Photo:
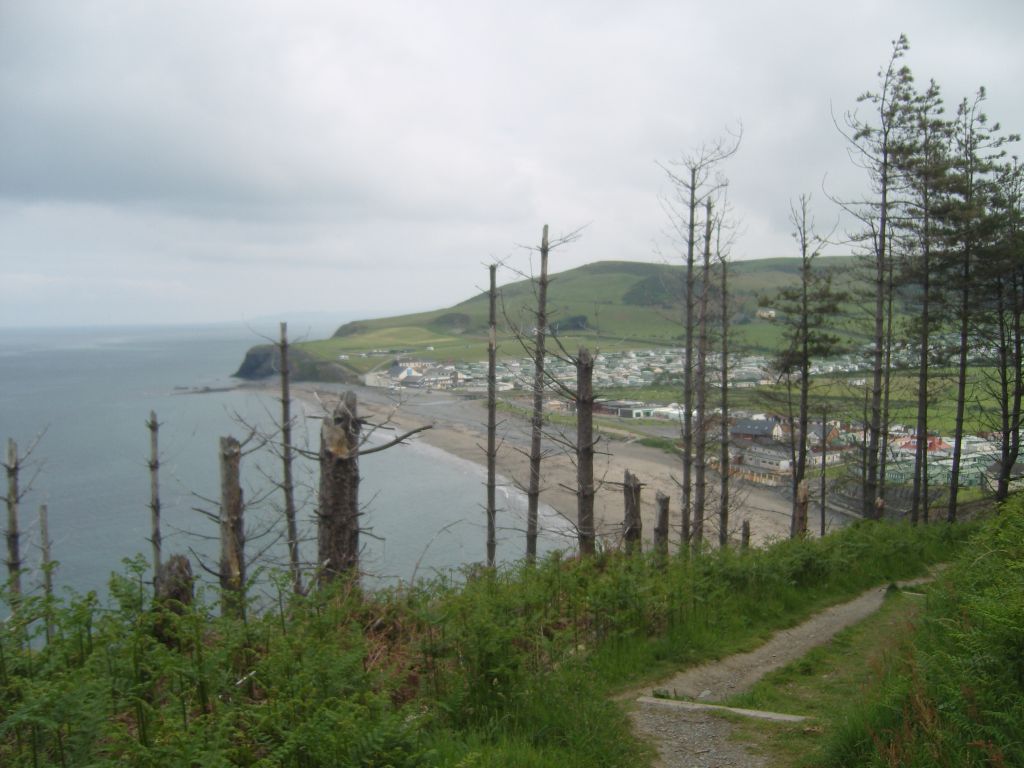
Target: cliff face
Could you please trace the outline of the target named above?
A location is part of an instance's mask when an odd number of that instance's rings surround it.
[[[249,380],[256,380],[275,375],[279,370],[280,356],[277,349],[274,345],[260,345],[249,349],[240,367],[233,375],[234,377]]]
[[[320,360],[313,357],[299,348],[291,347],[289,353],[293,381],[315,381],[349,383],[359,383],[359,377],[336,363]],[[248,350],[239,368],[232,376],[248,380],[259,380],[278,375],[280,370],[280,355],[276,346],[269,344],[252,347]]]

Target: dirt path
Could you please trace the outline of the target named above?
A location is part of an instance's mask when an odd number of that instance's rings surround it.
[[[640,697],[650,696],[654,690],[667,691],[672,695],[700,701],[719,701],[749,689],[764,675],[800,658],[813,648],[827,642],[840,631],[868,617],[881,606],[887,587],[880,587],[868,591],[848,602],[827,608],[799,625],[779,632],[757,649],[684,671],[657,682],[626,691],[619,698],[633,702],[630,713],[636,733],[654,744],[660,757],[654,764],[660,768],[760,768],[767,765],[763,757],[749,752],[743,745],[729,739],[732,727],[729,721],[708,712],[679,710],[661,706],[654,702],[635,701]],[[933,577],[928,577],[897,583],[902,587],[925,583]]]

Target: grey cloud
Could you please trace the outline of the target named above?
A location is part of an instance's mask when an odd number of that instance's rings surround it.
[[[360,293],[365,304],[455,301],[474,291],[481,262],[534,240],[545,220],[561,231],[590,223],[584,239],[560,256],[559,268],[598,258],[646,259],[672,256],[658,199],[666,184],[658,166],[743,120],[745,144],[727,166],[732,204],[749,223],[733,250],[737,257],[782,255],[790,246],[787,201],[803,192],[815,193],[819,222],[831,221],[821,182],[841,192],[863,188],[863,176],[849,163],[828,111],[850,109],[888,56],[890,39],[905,30],[912,41],[908,61],[920,80],[936,77],[951,103],[983,83],[989,86],[991,115],[1012,130],[1024,128],[1024,108],[1016,98],[1023,67],[1015,36],[1024,23],[1022,6],[1008,0],[970,9],[955,0],[840,4],[805,1],[704,4],[648,0],[626,5],[608,2],[420,4],[313,1],[294,5],[236,0],[203,3],[37,0],[0,4],[0,277],[18,274],[42,294],[85,259],[99,259],[109,274],[121,273],[143,285],[188,272],[192,307],[203,305],[231,271],[247,271],[247,296],[267,307],[276,283],[305,294],[312,308],[332,309],[331,274],[358,275],[371,286]],[[207,311],[242,314],[243,298],[234,298]],[[117,298],[108,310],[137,315],[140,304]],[[0,308],[0,324],[18,322],[20,309]],[[82,307],[82,315],[96,316],[100,303]]]

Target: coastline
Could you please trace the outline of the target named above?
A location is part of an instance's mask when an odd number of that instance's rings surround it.
[[[416,434],[410,441],[419,441],[484,469],[486,465],[486,401],[443,392],[408,390],[397,392],[362,386],[327,385],[301,382],[292,385],[292,396],[321,408],[331,406],[344,388],[357,393],[360,415],[392,436],[431,424],[431,428]],[[651,547],[655,520],[655,495],[658,490],[670,497],[670,548],[675,549],[680,537],[679,482],[681,462],[663,451],[602,432],[593,469],[598,486],[595,498],[595,531],[606,547],[615,548],[621,546],[623,509],[622,479],[625,469],[638,476],[642,483],[641,510],[644,548]],[[789,501],[776,491],[744,483],[732,491],[736,503],[730,514],[730,536],[738,542],[741,522],[750,521],[752,545],[789,536]],[[552,508],[570,528],[576,519],[576,467],[556,435],[544,439],[541,490],[541,503]],[[530,421],[518,415],[501,411],[498,418],[498,452],[496,464],[497,474],[521,489],[527,486]],[[717,546],[718,534],[717,507],[711,504],[705,526],[705,540]],[[276,391],[276,387],[267,383],[259,387]],[[565,434],[569,442],[576,436]]]

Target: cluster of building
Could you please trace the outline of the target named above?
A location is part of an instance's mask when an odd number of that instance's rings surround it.
[[[781,416],[761,415],[753,418],[738,418],[730,430],[730,438],[736,453],[735,464],[740,475],[752,481],[768,485],[784,485],[792,473],[792,454],[788,421]],[[845,462],[860,463],[866,436],[864,424],[833,421],[811,421],[807,431],[807,467],[813,469]],[[991,487],[997,475],[1000,446],[994,439],[980,436],[969,435],[962,438],[958,482],[961,487]],[[894,485],[909,485],[913,480],[918,441],[915,431],[900,424],[890,427],[886,450],[885,475],[887,483]],[[949,485],[953,469],[953,451],[952,440],[933,433],[926,438],[926,464],[929,484],[935,487]]]
[[[594,357],[593,383],[595,390],[612,387],[646,387],[661,381],[680,380],[684,370],[681,349],[668,349],[601,353]],[[486,390],[487,366],[485,362],[453,362],[444,364],[410,357],[396,359],[387,371],[367,374],[366,385],[391,388],[406,387],[440,389],[459,389],[470,392]],[[729,381],[732,387],[749,387],[771,382],[768,358],[761,356],[749,356],[730,361]],[[499,391],[532,388],[534,365],[530,358],[498,361],[497,377]],[[545,362],[545,377],[575,388],[576,370],[572,363],[550,355]],[[718,368],[717,360],[709,360],[709,368]]]
[[[661,349],[600,353],[594,357],[593,385],[596,391],[613,387],[645,387],[663,381],[680,381],[684,371],[682,349]],[[411,357],[397,357],[386,372],[368,374],[366,383],[370,386],[391,387],[408,387],[481,391],[486,388],[487,366],[486,362],[452,362],[444,364]],[[730,357],[728,378],[731,388],[744,388],[776,383],[769,358],[761,354]],[[532,387],[534,365],[530,358],[498,361],[499,390],[528,389]],[[869,370],[870,366],[861,353],[849,353],[814,362],[811,368],[811,375],[848,375]],[[548,356],[545,365],[547,377],[571,387],[575,387],[576,371],[572,363],[555,356]],[[893,351],[893,365],[911,364],[913,356],[911,349],[902,346]],[[708,369],[715,372],[721,369],[719,357],[712,354],[707,361]],[[863,385],[865,381],[853,379],[850,384]]]
[[[733,413],[730,428],[730,463],[733,472],[750,481],[769,486],[785,486],[793,471],[788,419],[774,414]],[[487,390],[487,364],[483,362],[455,362],[446,364],[412,358],[395,360],[387,371],[367,374],[366,385],[393,389],[410,388],[481,393]],[[611,387],[643,388],[662,382],[680,382],[684,370],[680,349],[604,352],[594,357],[593,383],[595,391]],[[863,424],[813,421],[807,429],[808,468],[818,468],[848,461],[860,461],[865,432]],[[959,481],[962,487],[986,486],[992,482],[999,453],[998,443],[986,437],[966,436],[962,442]],[[890,428],[885,474],[887,482],[899,486],[912,482],[918,440],[912,429],[897,425]],[[657,404],[631,400],[604,400],[595,402],[595,413],[627,419],[651,419],[682,423],[683,411],[677,403]],[[730,361],[730,387],[747,387],[775,383],[766,356],[747,356]],[[930,434],[927,446],[929,484],[948,485],[953,467],[951,440]],[[498,366],[497,391],[531,390],[535,368],[531,359],[501,361]],[[551,356],[546,362],[545,378],[573,390],[576,384],[576,367],[569,361]],[[850,355],[816,363],[815,374],[849,374],[866,369],[863,360]],[[570,408],[564,398],[553,398],[545,405],[551,410]],[[717,368],[717,361],[711,360],[708,367]],[[714,435],[720,427],[712,425]]]

